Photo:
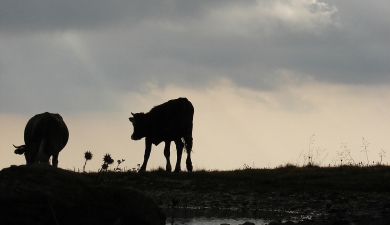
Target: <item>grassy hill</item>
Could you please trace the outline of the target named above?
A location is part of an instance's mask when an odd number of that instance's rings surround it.
[[[368,221],[390,222],[390,166],[380,166],[360,167],[356,166],[324,167],[308,166],[304,167],[286,166],[274,169],[242,169],[230,171],[202,171],[175,173],[167,173],[161,169],[142,173],[110,171],[102,173],[93,172],[79,173],[40,164],[30,166],[13,166],[3,169],[0,173],[0,216],[6,224],[152,224],[165,224],[166,217],[158,206],[170,209],[175,201],[182,208],[224,209],[255,210],[294,211],[303,215],[308,212],[313,215],[318,215],[317,221],[332,221],[342,215],[356,224],[364,224]]]
[[[144,173],[126,172],[108,172],[105,176],[106,182],[114,183],[119,185],[124,184],[128,181],[139,181],[139,183],[146,179],[154,185],[145,185],[145,189],[151,188],[155,189],[164,184],[160,183],[159,180],[164,179],[168,179],[172,181],[191,181],[191,185],[188,189],[197,191],[208,190],[218,190],[217,186],[225,185],[230,188],[252,190],[258,192],[263,192],[279,190],[290,191],[309,191],[331,190],[344,192],[345,191],[372,192],[390,192],[390,166],[376,166],[365,167],[353,166],[327,167],[305,166],[307,167],[286,166],[274,169],[244,169],[229,171],[207,171],[203,170],[190,173],[166,173],[163,169],[159,169]],[[93,178],[98,174],[89,172],[86,176]]]
[[[83,174],[52,167],[44,164],[37,164],[30,166],[13,166],[1,170],[0,175],[0,206],[1,204],[0,217],[3,224],[110,224],[135,224],[144,225],[165,224],[165,216],[162,211],[154,202],[151,198],[132,188],[127,186],[119,186],[98,182],[92,178]]]

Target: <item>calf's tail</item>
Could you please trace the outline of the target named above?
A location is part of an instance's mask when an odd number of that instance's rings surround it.
[[[186,99],[184,106],[185,115],[185,126],[184,145],[185,149],[187,153],[192,152],[193,140],[192,136],[193,124],[194,108],[191,102]]]

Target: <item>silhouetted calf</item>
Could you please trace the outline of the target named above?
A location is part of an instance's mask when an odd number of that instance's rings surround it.
[[[177,160],[175,170],[175,172],[181,172],[181,158],[184,146],[187,153],[186,166],[188,171],[191,172],[193,168],[191,160],[191,153],[193,141],[192,135],[194,108],[189,100],[185,98],[178,98],[154,107],[147,113],[130,113],[134,116],[128,119],[133,123],[134,131],[131,137],[134,140],[139,140],[145,137],[145,145],[146,145],[143,164],[140,169],[141,172],[146,170],[148,160],[151,152],[152,144],[157,145],[164,141],[165,142],[164,155],[166,158],[166,171],[170,172],[172,169],[170,162],[170,147],[171,141],[175,141],[177,152]]]

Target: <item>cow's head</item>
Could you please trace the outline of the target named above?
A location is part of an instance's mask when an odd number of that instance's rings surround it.
[[[16,154],[22,155],[23,154],[24,154],[26,161],[27,166],[35,161],[36,151],[36,146],[34,145],[30,146],[24,145],[18,146],[12,145],[16,148],[14,152]]]
[[[147,115],[143,113],[134,113],[136,114],[130,113],[134,116],[129,118],[130,122],[133,124],[134,130],[134,131],[131,137],[133,141],[134,140],[139,140],[146,136],[147,126]]]

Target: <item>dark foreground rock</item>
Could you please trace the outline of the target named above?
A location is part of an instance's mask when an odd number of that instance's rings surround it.
[[[3,169],[0,173],[0,216],[1,224],[100,224],[109,225],[113,224],[152,225],[165,224],[165,215],[162,211],[155,203],[153,199],[130,187],[100,184],[94,180],[84,175],[57,168],[53,168],[46,165],[39,164],[32,166],[13,166]]]

